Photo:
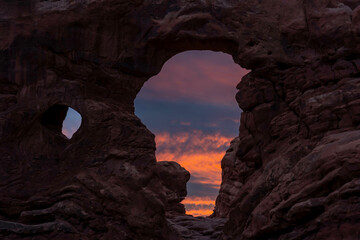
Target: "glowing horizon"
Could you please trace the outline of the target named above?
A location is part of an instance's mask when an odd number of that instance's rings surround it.
[[[156,136],[156,143],[158,148],[162,150],[156,154],[158,161],[175,161],[190,172],[191,176],[187,186],[190,187],[194,184],[205,186],[208,188],[212,188],[217,193],[220,187],[221,181],[221,161],[232,139],[233,138],[224,136],[219,133],[213,134],[206,134],[199,130],[194,130],[190,132],[183,132],[174,134],[166,133],[158,133]],[[198,191],[198,196],[188,196],[182,202],[185,206],[187,214],[195,216],[206,216],[211,215],[214,207],[217,194],[209,196],[201,196]],[[186,150],[185,153],[181,151]]]
[[[181,202],[185,205],[186,209],[186,214],[196,216],[208,216],[212,214],[215,206],[214,200],[213,198],[205,197],[187,197]]]

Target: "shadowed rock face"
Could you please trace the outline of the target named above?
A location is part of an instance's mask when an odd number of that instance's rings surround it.
[[[185,169],[175,162],[162,161],[157,163],[157,173],[161,180],[162,184],[165,188],[167,203],[164,209],[170,214],[181,215],[185,214],[185,209],[184,205],[180,203],[183,199],[184,200],[187,194],[186,184],[190,178],[190,173]]]
[[[146,80],[158,73],[166,60],[177,53],[187,50],[201,49],[221,51],[232,55],[236,63],[252,70],[238,85],[239,92],[236,99],[243,111],[239,134],[223,161],[223,180],[214,215],[220,217],[229,216],[223,235],[223,239],[359,239],[360,219],[360,129],[360,73],[360,2],[347,0],[271,0],[265,1],[243,0],[202,1],[182,0],[92,0],[78,1],[0,0],[0,237],[4,239],[177,239],[165,218],[166,192],[157,171],[154,137],[134,114],[134,99]],[[82,125],[70,140],[57,131],[51,129],[41,120],[57,105],[74,108],[82,115]]]

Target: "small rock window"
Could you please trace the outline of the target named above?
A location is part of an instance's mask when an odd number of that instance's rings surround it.
[[[42,124],[51,130],[58,133],[62,133],[64,135],[69,139],[71,139],[73,135],[80,127],[82,121],[82,117],[77,111],[66,105],[57,104],[50,107],[43,115],[41,119]]]

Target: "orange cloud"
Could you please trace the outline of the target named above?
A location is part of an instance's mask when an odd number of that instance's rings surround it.
[[[186,210],[186,214],[189,215],[196,216],[194,217],[200,216],[204,217],[209,216],[213,213],[213,210],[207,209],[196,209],[192,210]]]
[[[215,200],[211,198],[207,197],[187,197],[186,199],[182,201],[186,208],[186,213],[190,215],[197,216],[208,216],[212,214],[215,206],[214,203]]]
[[[187,204],[204,205],[209,205],[213,204],[213,199],[208,197],[188,197],[182,201],[183,204]]]
[[[196,180],[195,182],[204,184],[208,184],[221,185],[221,160],[224,155],[224,152],[217,153],[213,152],[214,153],[200,153],[188,154],[184,153],[183,155],[178,156],[174,154],[170,153],[163,153],[157,154],[158,161],[175,161],[179,163],[179,164],[190,172],[192,176],[196,176],[197,178],[201,178],[201,180]]]
[[[172,134],[165,132],[156,134],[156,143],[158,149],[156,155],[158,161],[176,161],[191,173],[191,177],[190,182],[205,185],[210,188],[219,189],[221,182],[221,161],[225,153],[225,149],[227,149],[232,138],[224,136],[219,133],[213,134],[207,134],[199,130],[194,130],[190,132],[176,133]],[[187,197],[183,202],[185,205],[187,214],[198,216],[206,216],[211,214],[213,210],[216,196],[208,197]]]
[[[215,135],[206,134],[199,130],[193,130],[195,131],[175,134],[165,133],[156,134],[156,140],[157,148],[161,150],[156,153],[157,161],[176,161],[182,166],[190,172],[192,176],[196,177],[195,183],[218,185],[221,185],[221,161],[225,153],[225,149],[230,145],[232,138],[224,136],[219,133],[213,134]]]

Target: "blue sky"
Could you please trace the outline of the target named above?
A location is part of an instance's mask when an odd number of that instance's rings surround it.
[[[171,101],[155,99],[155,100],[142,99],[140,95],[136,102],[136,113],[142,120],[146,124],[149,129],[155,132],[159,132],[164,131],[173,133],[187,131],[194,129],[198,129],[208,133],[222,132],[225,136],[234,136],[239,126],[239,121],[240,111],[236,104],[232,106],[226,105],[207,104],[204,102],[191,102],[186,99],[180,99],[177,101]]]
[[[74,133],[78,130],[81,124],[82,119],[80,114],[76,111],[73,109],[69,107],[68,110],[66,117],[63,123],[63,128],[62,133],[67,137],[70,139]]]

